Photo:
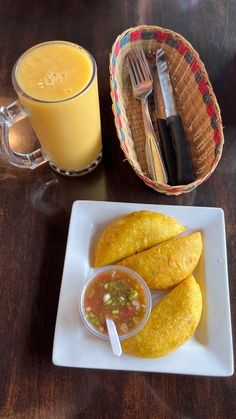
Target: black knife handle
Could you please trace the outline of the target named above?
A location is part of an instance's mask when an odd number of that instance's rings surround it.
[[[169,129],[167,126],[166,121],[165,119],[159,119],[158,117],[157,121],[160,138],[161,142],[161,146],[167,171],[170,185],[177,185],[176,160],[175,153],[175,151],[172,142],[172,141]]]
[[[172,141],[175,149],[177,170],[177,183],[181,185],[182,184],[188,184],[194,181],[194,175],[191,157],[185,133],[183,127],[181,119],[179,115],[175,115],[167,118],[166,121],[171,133]]]

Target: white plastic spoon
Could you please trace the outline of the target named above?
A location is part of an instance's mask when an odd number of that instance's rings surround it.
[[[122,350],[119,338],[115,324],[113,320],[106,318],[106,322],[109,336],[112,349],[113,353],[117,356],[121,356],[122,354]]]

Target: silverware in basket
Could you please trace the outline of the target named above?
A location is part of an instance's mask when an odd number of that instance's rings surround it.
[[[162,93],[156,65],[156,53],[150,50],[145,54],[149,65],[152,76],[153,82],[153,91],[154,105],[155,113],[154,111],[155,119],[157,124],[158,132],[155,130],[156,134],[158,137],[161,150],[167,172],[168,177],[169,181],[169,185],[177,185],[176,170],[176,159],[175,152],[172,141],[170,132],[166,122],[165,108]]]
[[[145,153],[149,174],[152,180],[165,184],[168,183],[168,178],[161,152],[151,119],[148,106],[148,97],[153,88],[153,82],[149,67],[143,50],[141,47],[136,47],[129,51],[127,55],[128,57],[128,62],[129,70],[133,92],[134,97],[141,101],[142,112],[146,137],[145,148]]]
[[[179,116],[176,108],[174,95],[172,86],[167,62],[164,50],[161,48],[156,51],[156,63],[165,109],[166,123],[169,128],[176,155],[177,183],[178,185],[188,184],[194,181],[194,175],[191,157],[187,139],[184,130],[181,118]]]

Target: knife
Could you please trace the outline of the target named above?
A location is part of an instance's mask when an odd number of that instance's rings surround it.
[[[162,94],[159,78],[158,76],[156,63],[155,61],[153,66],[152,64],[153,87],[153,91],[155,104],[155,108],[157,117],[157,122],[160,138],[161,147],[163,152],[164,160],[167,169],[169,181],[169,185],[177,185],[176,164],[176,160],[175,151],[172,142],[172,140],[169,129],[166,123],[165,107]]]
[[[166,59],[164,50],[161,48],[156,51],[156,64],[163,98],[165,110],[166,119],[166,123],[169,128],[171,136],[175,151],[176,159],[177,175],[177,184],[186,184],[190,183],[194,181],[194,175],[191,157],[186,136],[183,127],[182,121],[176,109],[174,95],[169,73],[168,66]]]

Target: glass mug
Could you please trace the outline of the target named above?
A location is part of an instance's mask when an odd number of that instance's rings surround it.
[[[96,62],[90,53],[82,47],[72,43],[63,41],[49,41],[35,46],[26,51],[17,61],[12,72],[12,80],[14,88],[18,96],[18,100],[6,107],[0,107],[0,119],[1,131],[0,152],[5,160],[17,167],[34,169],[47,161],[53,169],[62,174],[72,176],[85,174],[96,168],[102,158],[102,145]],[[28,117],[41,145],[40,149],[28,154],[21,154],[14,151],[11,147],[9,141],[9,130],[12,125],[26,117]]]

